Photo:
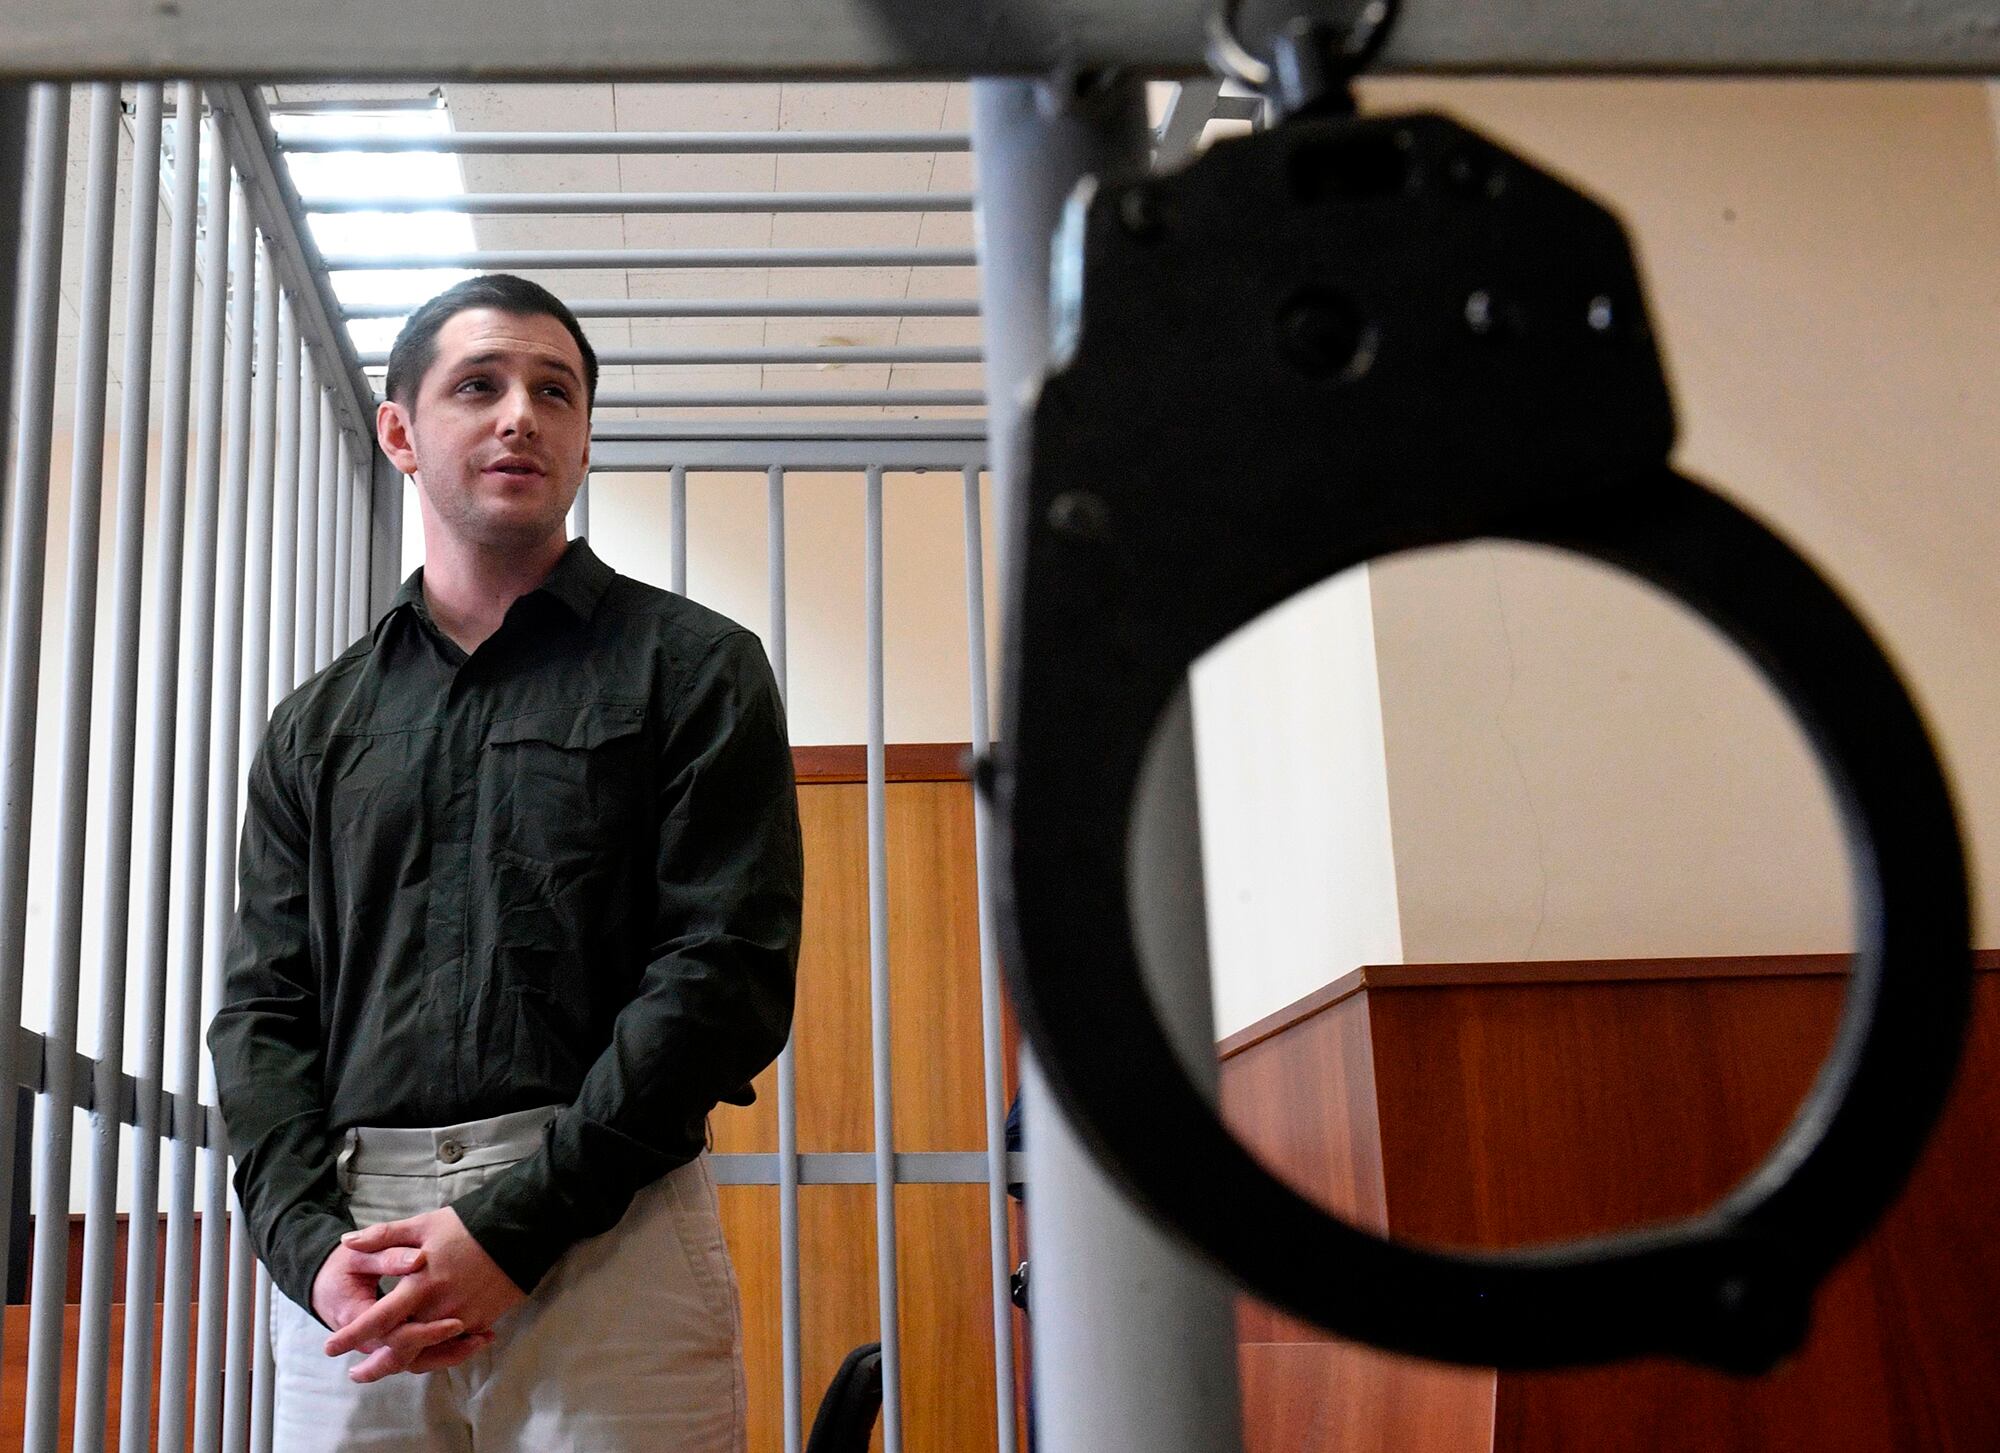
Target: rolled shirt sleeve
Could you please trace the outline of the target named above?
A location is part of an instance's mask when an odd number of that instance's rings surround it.
[[[614,1019],[609,1043],[589,1067],[575,1100],[552,1121],[540,1151],[452,1204],[470,1232],[517,1285],[530,1292],[570,1245],[614,1227],[637,1192],[700,1151],[705,1117],[719,1100],[737,1095],[780,1051],[790,1031],[802,909],[803,859],[793,768],[782,705],[760,642],[740,628],[717,639],[689,680],[661,742],[658,766],[656,900],[650,953],[636,994]]]
[[[324,1068],[317,985],[311,960],[308,903],[308,828],[284,727],[276,720],[251,765],[239,859],[239,906],[226,943],[222,1002],[208,1035],[238,1194],[257,1249],[278,1287],[299,1306],[310,1309],[312,1283],[325,1259],[352,1224],[338,1179],[323,1097]]]

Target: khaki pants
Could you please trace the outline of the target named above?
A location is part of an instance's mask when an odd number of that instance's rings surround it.
[[[328,1332],[310,1314],[274,1292],[271,1330],[276,1364],[276,1453],[562,1453],[741,1453],[745,1446],[745,1398],[737,1286],[719,1225],[713,1180],[704,1156],[641,1191],[614,1230],[572,1246],[527,1301],[495,1324],[496,1342],[463,1364],[427,1375],[400,1374],[360,1387],[345,1375],[363,1354],[329,1359],[321,1349]],[[441,1208],[537,1149],[553,1109],[519,1113],[450,1128],[351,1130],[340,1164],[356,1224],[367,1225]]]

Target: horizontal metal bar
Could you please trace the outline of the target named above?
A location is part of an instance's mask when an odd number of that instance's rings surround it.
[[[755,419],[691,420],[667,418],[598,421],[592,426],[593,444],[607,440],[734,441],[969,441],[984,444],[987,426],[983,418],[895,420],[846,418],[814,421]]]
[[[624,440],[592,441],[592,475],[618,473],[664,474],[673,468],[715,472],[761,472],[774,467],[789,471],[857,472],[875,466],[898,472],[947,471],[957,480],[959,470],[986,467],[987,447],[984,440],[902,440],[718,439],[675,442]]]
[[[220,1111],[197,1102],[191,1111],[189,1105],[171,1090],[161,1089],[161,1122],[172,1138],[184,1138],[192,1125],[196,1145],[223,1144]],[[19,1025],[16,1030],[18,1085],[40,1094],[49,1082],[47,1058],[50,1049],[44,1035]],[[94,1057],[73,1050],[72,1075],[76,1109],[97,1112],[98,1065]],[[138,1080],[130,1073],[120,1073],[116,1118],[127,1125],[138,1125]]]
[[[893,153],[922,154],[970,151],[970,135],[960,132],[836,132],[736,131],[724,132],[471,132],[289,137],[281,143],[287,152],[430,152],[466,155],[608,154],[629,155],[720,155]]]
[[[827,346],[816,348],[757,347],[696,349],[638,348],[608,348],[596,350],[599,366],[662,366],[801,365],[828,366],[868,364],[912,365],[917,364],[977,364],[982,358],[978,347],[912,346]],[[386,350],[361,354],[363,367],[384,367],[389,360]]]
[[[960,213],[974,210],[971,193],[901,192],[897,193],[768,191],[719,193],[474,193],[415,196],[316,196],[303,199],[307,213],[456,213],[474,215],[682,215],[756,213]]]
[[[976,299],[875,298],[871,299],[797,299],[761,298],[729,299],[595,299],[567,300],[565,304],[578,319],[677,319],[833,317],[977,317],[980,308]],[[392,318],[409,316],[425,299],[418,298],[403,302],[351,304],[342,310],[347,319]]]
[[[854,390],[819,391],[757,390],[690,392],[603,391],[594,400],[598,408],[630,408],[903,407],[975,407],[986,403],[983,390]]]
[[[894,1180],[897,1184],[984,1184],[987,1180],[987,1156],[985,1151],[950,1151],[946,1152],[896,1152],[893,1158]],[[868,1184],[875,1180],[873,1152],[806,1152],[799,1155],[799,1183],[827,1185]],[[710,1153],[709,1160],[716,1183],[726,1185],[778,1184],[778,1157],[771,1153]],[[1026,1174],[1022,1155],[1018,1153],[1008,1156],[1007,1174],[1012,1182],[1020,1182]]]
[[[676,6],[667,24],[656,7],[625,0],[431,0],[345,0],[332,26],[323,0],[233,0],[135,5],[131,0],[0,0],[0,74],[25,78],[226,77],[379,79],[598,80],[610,77],[724,79],[1085,75],[1109,69],[1174,76],[1204,74],[1213,0],[1042,0],[1035,5],[961,7],[878,0],[708,0]],[[1813,73],[2000,74],[2000,20],[1990,0],[1486,0],[1406,0],[1376,68],[1384,73]],[[1297,7],[1249,7],[1270,23],[1291,17]],[[943,138],[924,137],[922,150],[940,150]]]
[[[977,264],[975,249],[881,248],[744,248],[736,249],[544,249],[477,251],[460,253],[330,254],[323,259],[328,271],[467,269],[476,271],[625,269],[637,270],[847,267],[963,267]]]

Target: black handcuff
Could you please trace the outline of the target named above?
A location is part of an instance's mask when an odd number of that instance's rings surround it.
[[[1265,1300],[1347,1338],[1451,1362],[1527,1369],[1663,1354],[1746,1373],[1766,1368],[1803,1341],[1814,1289],[1894,1201],[1946,1099],[1962,1047],[1972,985],[1968,893],[1956,813],[1924,723],[1896,671],[1863,623],[1815,569],[1750,514],[1668,464],[1676,424],[1635,266],[1620,224],[1603,206],[1465,126],[1438,114],[1359,118],[1342,92],[1356,46],[1329,47],[1307,29],[1282,44],[1273,75],[1289,116],[1269,131],[1217,145],[1174,176],[1085,184],[1057,248],[1061,344],[1029,424],[1030,475],[1009,584],[1003,743],[981,776],[995,802],[1004,958],[1024,1029],[1057,1096],[1087,1145],[1142,1208]],[[1197,658],[1246,622],[1342,570],[1399,552],[1483,538],[1548,545],[1617,566],[1689,605],[1743,652],[1789,706],[1820,758],[1850,846],[1858,945],[1834,1047],[1779,1146],[1720,1202],[1694,1219],[1587,1240],[1499,1251],[1443,1251],[1382,1239],[1325,1212],[1261,1167],[1187,1078],[1145,990],[1130,909],[1128,827],[1152,732]]]

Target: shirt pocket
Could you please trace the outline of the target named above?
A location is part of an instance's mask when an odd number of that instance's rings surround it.
[[[579,1027],[595,1022],[605,966],[623,962],[633,916],[652,863],[646,832],[652,775],[645,753],[644,708],[639,704],[604,701],[521,713],[492,724],[480,755],[478,784],[487,890],[484,911],[498,985],[506,994],[526,990],[547,995],[559,1018]]]
[[[651,778],[643,754],[644,709],[642,704],[607,701],[530,711],[500,720],[489,728],[481,756],[479,789],[488,845],[496,853],[549,865],[554,891],[561,893],[577,875],[624,856],[634,845],[633,831]]]

